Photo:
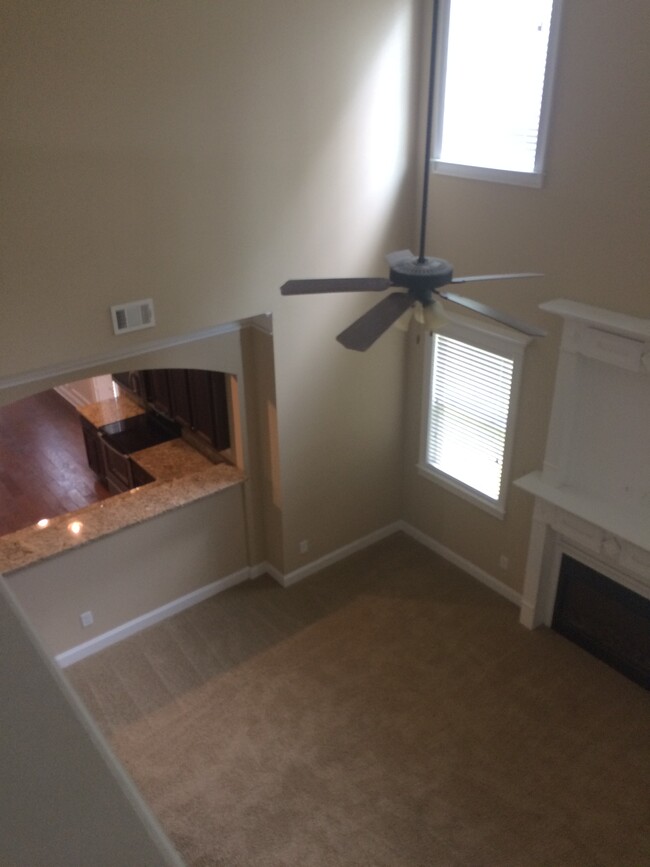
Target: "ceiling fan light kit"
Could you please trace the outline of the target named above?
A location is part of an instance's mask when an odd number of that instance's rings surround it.
[[[431,304],[416,310],[416,320],[426,327],[427,331],[432,332],[438,331],[449,321],[441,301],[434,299]]]
[[[425,148],[420,227],[420,242],[418,256],[408,250],[400,250],[388,254],[389,278],[374,277],[288,280],[281,288],[281,295],[295,295],[367,291],[382,292],[392,287],[406,291],[393,292],[382,299],[337,336],[337,340],[346,348],[364,352],[413,306],[429,331],[436,330],[444,320],[444,312],[439,299],[444,299],[531,336],[544,336],[546,332],[480,302],[455,293],[441,291],[444,286],[469,282],[527,278],[544,276],[533,272],[482,275],[453,278],[453,265],[445,260],[425,255],[429,176],[432,138],[431,132],[435,65],[435,51],[438,23],[438,4],[434,0],[433,7],[429,76],[427,129]]]

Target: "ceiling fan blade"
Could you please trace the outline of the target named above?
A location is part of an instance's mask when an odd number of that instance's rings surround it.
[[[346,348],[361,351],[367,350],[413,303],[413,299],[406,293],[396,293],[388,295],[364,314],[338,335],[336,339]]]
[[[392,285],[389,279],[375,277],[361,278],[335,278],[290,280],[281,285],[281,295],[296,295],[341,292],[374,291],[384,291]]]
[[[406,259],[411,259],[416,260],[416,255],[409,250],[401,250],[392,252],[386,255],[386,260],[391,267]]]
[[[447,300],[460,305],[501,323],[509,327],[531,336],[541,337],[546,336],[546,331],[537,327],[521,321],[507,314],[490,307],[481,302],[452,293],[442,292],[437,293],[443,298]]]
[[[510,273],[502,274],[480,275],[452,278],[451,283],[459,283],[496,280],[540,277],[545,276],[541,273],[529,272],[523,273]]]

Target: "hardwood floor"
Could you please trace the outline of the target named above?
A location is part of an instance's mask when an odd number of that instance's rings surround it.
[[[51,517],[73,511],[111,496],[88,467],[80,424],[75,409],[56,392],[52,390],[0,407],[0,536],[26,527],[45,517]]]

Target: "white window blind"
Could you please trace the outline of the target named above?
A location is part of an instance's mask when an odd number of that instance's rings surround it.
[[[513,360],[446,336],[436,334],[432,356],[431,385],[425,459],[428,465],[495,501],[500,498],[506,436],[510,406],[514,364]]]
[[[435,158],[445,163],[524,173],[541,172],[540,121],[544,120],[542,109],[553,0],[444,0],[448,23],[447,38],[442,44],[443,68],[443,90],[438,107],[438,141]]]

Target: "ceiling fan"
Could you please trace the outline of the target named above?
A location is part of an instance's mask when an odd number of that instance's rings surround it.
[[[432,330],[440,308],[439,298],[452,302],[531,336],[544,336],[546,332],[475,300],[452,292],[441,291],[443,286],[468,282],[513,279],[544,276],[533,272],[453,277],[453,266],[445,260],[425,255],[425,245],[431,148],[431,137],[435,66],[435,51],[438,23],[438,2],[434,0],[428,90],[428,104],[420,228],[419,251],[417,256],[408,249],[389,253],[386,258],[389,265],[389,277],[334,278],[316,279],[296,279],[285,282],[281,288],[281,295],[294,295],[365,291],[382,292],[392,287],[405,290],[390,293],[338,335],[336,339],[346,348],[361,351],[366,350],[411,307],[419,304],[425,322]]]

